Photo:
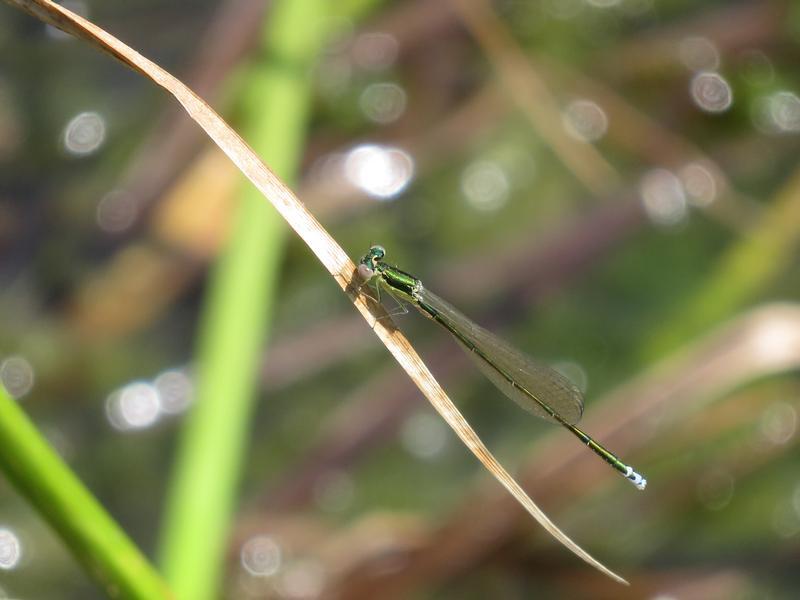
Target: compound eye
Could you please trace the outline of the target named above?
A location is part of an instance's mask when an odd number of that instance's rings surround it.
[[[385,256],[386,252],[382,246],[378,245],[373,245],[370,249],[370,253],[374,259],[378,260],[382,260]]]
[[[369,281],[374,275],[374,270],[369,267],[368,265],[364,264],[360,264],[357,269],[359,277],[365,282]]]

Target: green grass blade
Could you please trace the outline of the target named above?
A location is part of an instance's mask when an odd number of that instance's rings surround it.
[[[256,372],[273,303],[285,237],[285,223],[251,185],[245,186],[234,235],[215,268],[202,321],[198,352],[198,398],[188,420],[179,453],[167,510],[161,549],[165,575],[179,599],[194,600],[217,597],[229,521],[233,508],[254,396]],[[268,18],[265,47],[260,60],[246,77],[241,125],[244,136],[280,177],[291,181],[297,169],[306,129],[311,93],[311,73],[325,33],[323,18],[326,4],[320,0],[293,0],[276,3]]]
[[[138,549],[46,441],[14,400],[0,385],[0,467],[13,485],[40,513],[58,533],[91,576],[101,584],[110,597],[154,600],[173,597],[163,580]]]

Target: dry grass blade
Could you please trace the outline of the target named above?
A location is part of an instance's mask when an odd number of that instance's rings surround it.
[[[180,81],[109,34],[86,20],[47,0],[6,0],[53,26],[88,41],[150,79],[173,95],[191,116],[273,205],[311,249],[347,294],[381,340],[423,393],[466,445],[503,485],[548,532],[585,561],[618,582],[627,583],[587,553],[553,524],[491,454],[448,397],[404,336],[394,327],[383,309],[370,307],[362,296],[357,293],[351,284],[355,275],[355,266],[344,251],[308,211],[287,186],[274,175],[233,129],[229,126],[204,102]]]
[[[559,104],[547,83],[535,69],[531,60],[515,41],[486,0],[450,0],[451,5],[480,45],[517,107],[529,121],[534,129],[548,144],[561,161],[586,188],[591,193],[596,195],[611,194],[620,184],[620,177],[614,167],[591,145],[572,139],[563,128]]]
[[[678,455],[700,439],[712,444],[729,437],[738,429],[752,431],[753,421],[775,397],[744,399],[734,392],[759,379],[796,371],[800,366],[800,303],[776,303],[756,307],[687,345],[596,401],[597,406],[587,420],[586,427],[616,448],[631,451],[646,446],[659,448],[657,461]],[[350,566],[351,578],[334,591],[342,598],[355,597],[353,590],[379,590],[384,598],[414,597],[423,581],[426,587],[460,579],[503,549],[515,545],[526,517],[507,496],[481,482],[466,493],[459,506],[425,535],[402,570],[374,575],[375,553],[366,553]],[[545,490],[546,500],[552,506],[569,507],[577,489],[596,493],[605,479],[603,464],[586,459],[583,449],[556,431],[538,440],[524,457],[517,476],[529,487]],[[794,446],[789,442],[755,447],[752,438],[709,459],[673,467],[659,479],[660,511],[676,510],[678,504],[695,502],[697,485],[707,471],[720,467],[720,459],[734,473],[737,483],[751,473],[763,473],[770,461],[784,460],[798,443],[795,436]],[[617,592],[604,593],[594,581],[591,593],[562,593],[562,597],[623,597]],[[630,598],[642,597],[641,587],[635,583]],[[492,531],[491,539],[474,535],[473,531]],[[724,593],[696,597],[732,597]],[[668,440],[666,446],[659,446],[659,440]],[[577,483],[574,473],[581,471]],[[582,586],[578,578],[571,583]]]

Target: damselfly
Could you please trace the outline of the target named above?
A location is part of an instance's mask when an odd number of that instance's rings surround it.
[[[409,303],[427,317],[435,321],[450,332],[490,381],[507,396],[526,410],[543,419],[560,424],[575,435],[594,452],[642,491],[646,485],[646,479],[575,425],[582,416],[584,403],[581,391],[565,377],[549,367],[531,358],[472,321],[449,304],[425,288],[418,278],[384,262],[386,252],[382,246],[373,245],[359,263],[358,273],[364,282],[375,281],[379,295],[382,288],[400,301]]]

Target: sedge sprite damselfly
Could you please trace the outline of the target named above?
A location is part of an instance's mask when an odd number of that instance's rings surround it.
[[[412,305],[425,316],[437,322],[450,333],[474,361],[482,372],[497,388],[527,411],[541,418],[562,425],[599,456],[640,490],[645,489],[647,481],[644,477],[575,425],[582,415],[584,404],[582,393],[571,381],[553,369],[533,359],[475,323],[452,306],[424,287],[420,279],[383,261],[387,252],[382,246],[373,245],[358,263],[358,274],[365,283],[375,280],[378,293],[383,289],[397,299]]]

